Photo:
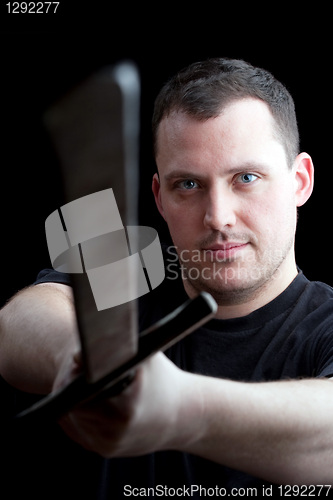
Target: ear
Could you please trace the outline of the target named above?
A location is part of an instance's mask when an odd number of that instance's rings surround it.
[[[302,153],[297,156],[293,166],[295,173],[295,178],[296,190],[295,194],[296,202],[296,206],[299,207],[305,204],[312,194],[314,182],[314,169],[312,160],[310,156],[306,153]]]
[[[153,177],[152,184],[152,189],[154,196],[156,205],[160,213],[164,219],[166,219],[165,218],[162,201],[161,192],[160,180],[159,179],[158,173],[155,173]]]

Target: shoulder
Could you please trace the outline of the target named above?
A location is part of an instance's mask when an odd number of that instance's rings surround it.
[[[35,281],[33,285],[41,284],[42,283],[58,283],[67,285],[71,286],[71,282],[70,275],[66,273],[59,272],[53,269],[44,269],[39,272]]]
[[[310,281],[303,275],[301,275],[299,281],[302,285],[302,289],[290,310],[290,315],[296,323],[295,326],[297,328],[305,326],[308,332],[317,335],[321,331],[326,331],[332,334],[333,332],[333,288],[328,284],[318,281]]]
[[[178,262],[178,258],[173,246],[162,245],[162,249],[165,268],[165,277],[163,281],[157,288],[152,290],[148,293],[139,298],[140,321],[140,330],[146,328],[165,316],[184,302],[188,298],[183,287],[181,277],[181,273]],[[33,285],[44,283],[52,283],[63,284],[71,286],[71,278],[70,274],[59,272],[52,269],[42,269],[39,273]]]
[[[305,308],[305,311],[310,310],[308,311],[314,310],[313,311],[324,308],[328,308],[333,314],[333,288],[329,285],[325,283],[318,281],[309,281],[304,277],[305,286],[303,292],[300,297],[300,306]]]

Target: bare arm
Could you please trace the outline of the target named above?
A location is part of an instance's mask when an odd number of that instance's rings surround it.
[[[175,449],[195,454],[233,468],[238,469],[271,482],[285,484],[333,484],[333,384],[331,380],[315,379],[260,383],[243,383],[191,374],[179,369],[160,352],[141,366],[134,381],[120,396],[82,404],[62,419],[61,425],[70,437],[85,447],[106,456],[136,456],[159,450]],[[69,288],[64,285],[45,285],[29,288],[19,293],[0,313],[0,373],[14,386],[30,392],[49,392],[54,387],[67,382],[71,372],[70,360],[77,348],[76,322]]]
[[[175,366],[160,352],[142,366],[131,386],[119,397],[79,407],[63,419],[61,424],[70,437],[85,447],[108,457],[141,455],[158,450],[178,450],[188,452],[245,472],[273,483],[282,484],[333,484],[333,384],[331,380],[319,379],[255,383],[244,383],[218,379],[183,372]]]
[[[333,484],[333,384],[331,380],[321,379],[310,379],[261,383],[243,383],[199,377],[196,379],[197,400],[194,404],[199,415],[197,428],[192,431],[192,440],[183,446],[185,450],[233,468],[239,469],[271,482],[285,484]]]
[[[78,349],[77,338],[77,328],[71,288],[66,285],[51,283],[44,283],[24,289],[14,296],[0,312],[0,374],[8,383],[21,390],[28,392],[43,394],[49,393],[52,389],[53,383],[65,356],[72,357],[74,352]]]

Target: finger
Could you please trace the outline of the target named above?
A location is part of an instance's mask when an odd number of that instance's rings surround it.
[[[82,353],[80,349],[73,354],[73,359],[77,367],[77,368],[81,369],[82,367]]]

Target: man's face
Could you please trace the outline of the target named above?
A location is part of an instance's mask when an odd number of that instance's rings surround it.
[[[285,149],[274,134],[273,118],[267,106],[259,100],[245,99],[231,104],[216,118],[199,121],[183,113],[172,113],[161,121],[158,133],[158,151],[156,159],[159,173],[153,180],[153,189],[158,207],[167,223],[182,266],[184,285],[190,296],[196,291],[205,290],[212,294],[219,304],[233,304],[245,301],[273,279],[284,280],[283,273],[294,273],[290,280],[297,274],[294,259],[294,239],[297,217],[295,195],[297,183],[294,170],[287,165]]]

